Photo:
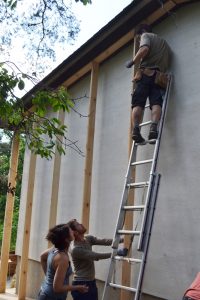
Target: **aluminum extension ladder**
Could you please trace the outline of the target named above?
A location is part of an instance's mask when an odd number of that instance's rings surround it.
[[[112,252],[108,274],[103,293],[102,300],[110,300],[112,296],[111,296],[110,291],[112,288],[116,289],[120,289],[133,292],[133,300],[139,300],[142,293],[142,286],[149,245],[152,226],[160,179],[161,175],[156,172],[158,158],[161,138],[166,114],[168,99],[169,99],[172,79],[172,75],[169,75],[169,79],[163,101],[162,112],[158,130],[158,137],[153,148],[153,158],[144,160],[136,160],[137,149],[139,145],[133,142],[129,160],[127,172],[123,189],[121,203],[119,211],[115,233],[112,246],[113,250]],[[137,277],[135,274],[131,275],[134,282],[134,287],[121,285],[121,283],[116,283],[116,264],[125,261],[136,266],[137,263]],[[121,235],[129,235],[132,242],[137,236],[136,251],[136,256],[133,252],[126,257],[117,256],[117,251],[119,244]],[[136,168],[138,166],[144,166],[149,164],[150,168],[150,174],[148,176],[148,181],[140,182],[132,182],[131,176],[132,172],[132,168]],[[133,206],[127,205],[129,190],[134,189],[135,194],[140,189],[145,189],[146,187],[145,199],[144,203],[134,204]],[[128,211],[133,213],[133,220],[135,220],[135,214],[140,215],[140,229],[137,231],[137,223],[134,229],[128,230],[123,229],[126,213]],[[151,120],[140,124],[140,126],[145,126],[151,124]],[[146,146],[141,146],[141,149]]]

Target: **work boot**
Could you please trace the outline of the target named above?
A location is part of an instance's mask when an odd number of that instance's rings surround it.
[[[156,140],[158,136],[157,123],[152,123],[150,127],[150,129],[148,139],[150,142],[148,143],[152,144],[155,144]]]
[[[142,145],[146,144],[146,141],[145,140],[140,133],[140,129],[139,126],[135,126],[132,133],[132,138],[135,142],[136,143]]]

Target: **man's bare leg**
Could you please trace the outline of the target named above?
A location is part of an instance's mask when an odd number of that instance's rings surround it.
[[[149,135],[148,139],[150,140],[154,140],[157,139],[158,135],[158,131],[157,129],[158,123],[160,119],[162,111],[162,109],[160,105],[156,105],[152,106],[151,118],[152,122],[152,123],[150,127]]]
[[[139,124],[141,123],[143,112],[143,108],[139,106],[137,106],[132,109],[132,115],[131,115],[133,130],[132,134],[132,138],[136,143],[141,144],[145,144],[145,140],[144,139],[141,135],[140,133],[140,129]]]
[[[157,123],[157,125],[159,121],[161,116],[162,110],[161,106],[159,105],[154,105],[153,104],[152,109],[151,115],[152,123]]]

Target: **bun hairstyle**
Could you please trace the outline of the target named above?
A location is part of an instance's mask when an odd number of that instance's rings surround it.
[[[51,228],[48,233],[46,237],[46,240],[50,241],[54,246],[60,250],[62,250],[66,249],[69,245],[71,240],[70,237],[70,230],[68,225],[64,224],[60,224]]]

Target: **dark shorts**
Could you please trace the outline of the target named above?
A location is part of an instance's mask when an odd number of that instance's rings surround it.
[[[155,79],[155,74],[152,76],[148,76],[144,74],[142,74],[142,78],[138,81],[136,82],[136,86],[132,96],[132,108],[136,107],[137,106],[141,107],[144,109],[146,102],[147,98],[149,97],[150,108],[155,105],[158,105],[162,107],[163,99],[162,97],[165,91],[159,87],[159,86],[154,83]]]
[[[74,300],[98,300],[98,292],[95,279],[94,281],[74,281],[73,280],[72,285],[85,285],[89,287],[88,292],[86,293],[81,293],[77,291],[72,291],[71,293]]]
[[[186,296],[184,296],[182,300],[195,300],[193,298]]]

